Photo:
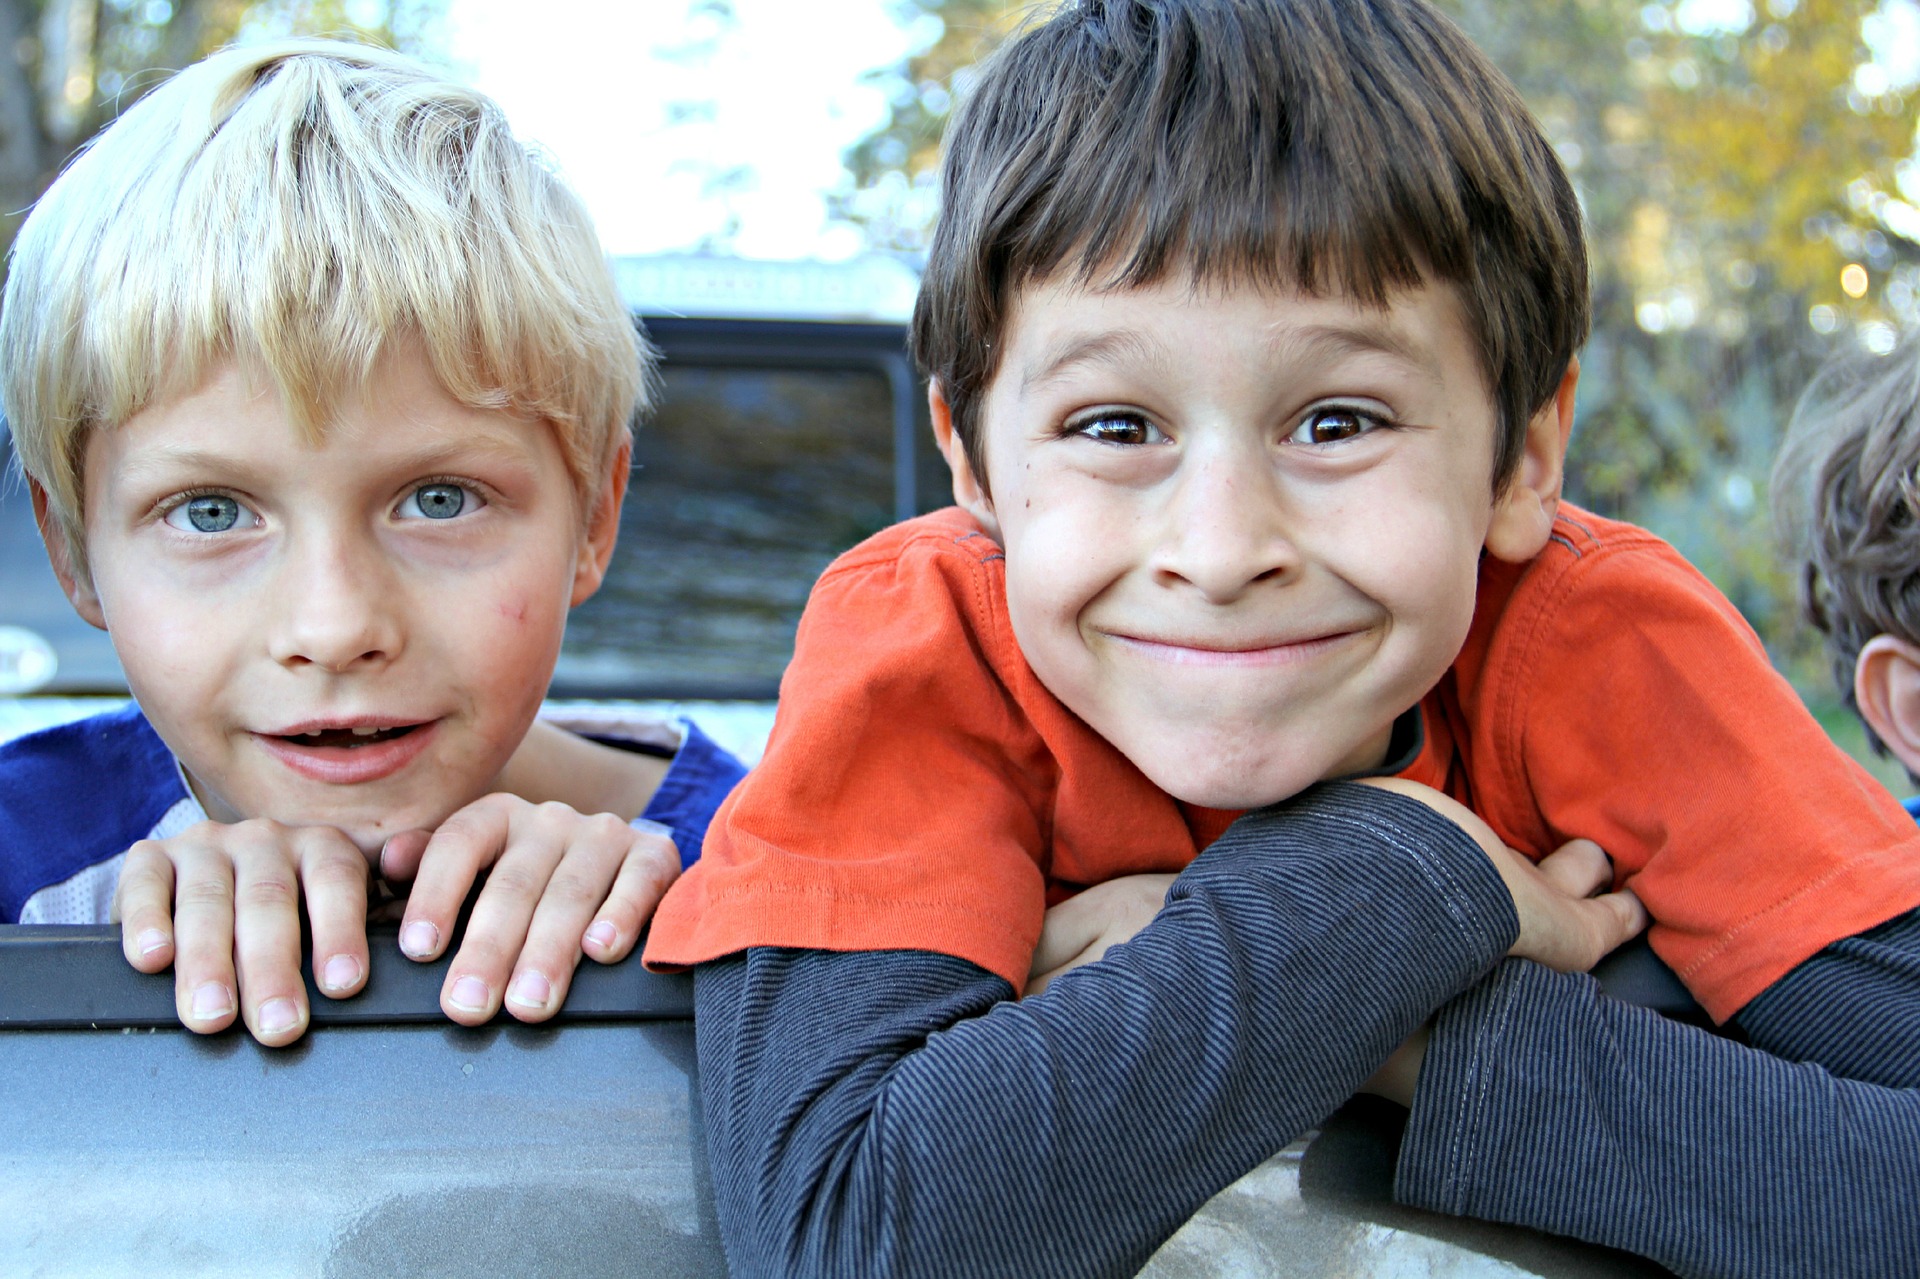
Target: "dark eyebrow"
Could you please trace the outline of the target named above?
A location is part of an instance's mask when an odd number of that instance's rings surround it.
[[[1053,346],[1027,367],[1022,376],[1022,394],[1029,393],[1062,376],[1070,369],[1082,365],[1105,365],[1121,368],[1159,367],[1166,363],[1166,350],[1152,335],[1131,329],[1117,329],[1094,334],[1070,337]]]
[[[1439,362],[1431,350],[1410,338],[1390,323],[1363,322],[1321,325],[1275,337],[1271,343],[1275,350],[1302,362],[1317,365],[1356,355],[1382,354],[1402,360],[1429,374],[1440,372]]]

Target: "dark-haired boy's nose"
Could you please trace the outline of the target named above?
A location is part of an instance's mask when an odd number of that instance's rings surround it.
[[[1230,603],[1256,585],[1286,580],[1300,566],[1300,552],[1286,532],[1282,497],[1267,466],[1225,453],[1193,464],[1185,471],[1163,509],[1150,567],[1161,584],[1195,589],[1211,603]]]

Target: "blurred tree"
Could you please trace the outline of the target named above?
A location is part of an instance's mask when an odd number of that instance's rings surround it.
[[[1034,11],[1033,0],[898,0],[896,11],[903,26],[920,38],[924,47],[901,67],[878,74],[892,99],[888,121],[854,147],[846,159],[854,187],[838,201],[839,214],[861,225],[872,248],[916,253],[923,248],[937,208],[938,142],[956,93],[965,93],[971,68]]]
[[[430,44],[445,0],[0,0],[0,249],[10,242],[21,219],[75,148],[118,113],[178,69],[236,38],[302,34],[349,35],[407,49]]]
[[[1674,542],[1736,602],[1811,696],[1828,697],[1823,667],[1804,661],[1812,641],[1794,625],[1791,586],[1772,542],[1764,500],[1770,463],[1793,403],[1819,361],[1841,341],[1890,348],[1897,326],[1920,323],[1920,215],[1896,197],[1903,174],[1911,174],[1919,94],[1879,62],[1864,32],[1912,0],[1762,0],[1761,4],[1603,0],[1454,0],[1448,7],[1521,88],[1572,172],[1588,215],[1595,289],[1594,336],[1583,355],[1584,377],[1569,482],[1576,500],[1651,527]]]
[[[1919,67],[1884,66],[1865,37],[1878,24],[1882,45],[1920,43],[1920,7],[1907,0],[1439,0],[1520,87],[1573,176],[1588,218],[1593,264],[1595,335],[1584,352],[1579,420],[1568,480],[1575,500],[1651,527],[1674,542],[1730,595],[1788,664],[1808,643],[1791,624],[1791,595],[1768,532],[1764,498],[1770,461],[1795,398],[1821,357],[1843,340],[1886,350],[1899,326],[1920,326],[1920,164],[1913,155]],[[936,135],[968,66],[1032,8],[999,0],[904,0],[902,17],[925,33],[923,51],[892,74],[893,116],[848,157],[854,185],[842,205],[880,247],[919,251],[934,216]]]

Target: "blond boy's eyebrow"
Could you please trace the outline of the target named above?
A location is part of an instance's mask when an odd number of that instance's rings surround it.
[[[464,435],[382,462],[382,469],[399,473],[457,469],[460,463],[480,458],[507,465],[528,463],[527,449],[512,441],[478,433]],[[152,478],[167,478],[184,473],[243,474],[257,469],[249,458],[183,446],[161,445],[125,459],[115,468],[122,477],[140,483]]]
[[[1167,354],[1163,346],[1150,335],[1131,329],[1117,329],[1093,334],[1071,337],[1057,344],[1028,366],[1022,377],[1022,394],[1030,393],[1058,379],[1070,370],[1080,365],[1106,365],[1118,368],[1159,368],[1167,362]]]

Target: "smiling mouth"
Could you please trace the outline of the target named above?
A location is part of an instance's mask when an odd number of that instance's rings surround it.
[[[275,735],[275,739],[296,747],[353,749],[396,739],[415,731],[419,723],[386,727],[329,728],[282,735]]]
[[[1246,642],[1194,641],[1169,640],[1109,632],[1111,638],[1151,658],[1176,665],[1213,666],[1253,666],[1288,665],[1307,660],[1336,648],[1360,633],[1356,629],[1294,639]]]

